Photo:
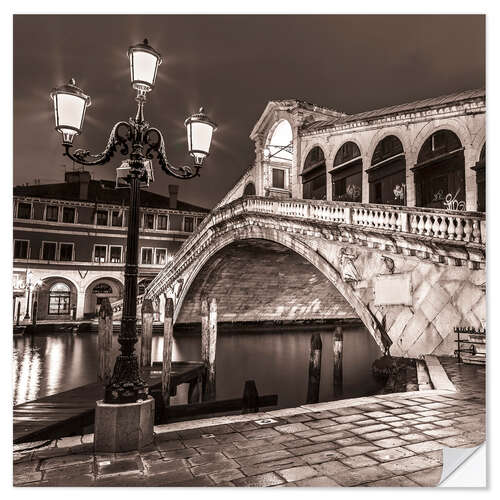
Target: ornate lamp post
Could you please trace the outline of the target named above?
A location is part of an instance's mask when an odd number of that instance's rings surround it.
[[[30,304],[31,294],[33,274],[31,270],[29,270],[26,274],[26,280],[25,284],[27,296],[26,309],[24,317],[24,320],[30,320]]]
[[[148,93],[154,89],[158,68],[162,61],[161,55],[145,41],[128,49],[132,87],[136,90],[137,113],[134,118],[116,123],[111,130],[107,145],[103,152],[94,155],[83,149],[72,150],[74,137],[81,133],[86,109],[90,104],[90,99],[75,83],[73,79],[67,84],[54,89],[51,93],[55,108],[56,130],[62,134],[64,154],[81,165],[101,165],[109,161],[118,148],[120,153],[129,157],[119,169],[120,178],[129,184],[130,194],[123,310],[119,337],[120,353],[116,358],[112,379],[106,388],[104,402],[108,404],[122,404],[133,403],[147,398],[147,386],[140,375],[137,357],[135,353],[136,333],[136,311],[138,260],[140,185],[148,185],[153,178],[152,163],[154,155],[165,174],[181,179],[188,179],[198,176],[211,144],[212,135],[217,125],[210,121],[202,109],[185,121],[189,153],[193,160],[193,166],[174,167],[167,160],[163,136],[157,128],[151,127],[144,117],[144,106]]]

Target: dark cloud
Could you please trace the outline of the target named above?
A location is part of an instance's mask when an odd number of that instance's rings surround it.
[[[157,83],[146,107],[146,119],[167,133],[167,151],[172,162],[179,164],[187,160],[183,120],[203,104],[211,117],[220,124],[212,154],[199,179],[180,182],[180,199],[211,207],[221,198],[253,160],[253,145],[247,136],[269,99],[300,98],[350,113],[485,85],[485,16],[449,15],[445,16],[152,16],[14,16],[14,181],[17,185],[40,177],[41,182],[56,182],[62,179],[65,166],[71,169],[71,162],[61,156],[60,138],[53,128],[53,112],[48,96],[51,88],[73,77],[92,98],[83,134],[76,140],[76,144],[96,151],[104,148],[111,125],[134,114],[134,95],[129,83],[127,48],[146,37],[164,56]],[[112,179],[119,159],[110,164],[92,169],[94,177]],[[159,193],[166,192],[168,183],[173,181],[156,169],[157,179],[151,189]]]

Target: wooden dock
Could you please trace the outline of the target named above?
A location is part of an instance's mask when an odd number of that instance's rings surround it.
[[[14,427],[13,432],[14,444],[53,439],[79,433],[85,427],[93,425],[96,401],[103,399],[104,393],[104,388],[102,384],[96,382],[67,391],[17,405],[13,410]],[[174,396],[177,386],[183,383],[189,383],[200,378],[204,374],[205,368],[202,362],[172,362],[171,385]],[[161,363],[154,363],[153,367],[144,371],[143,375],[151,392],[161,390]]]

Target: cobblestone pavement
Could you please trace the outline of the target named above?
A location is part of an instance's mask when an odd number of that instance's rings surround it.
[[[327,403],[255,415],[245,415],[249,420],[168,432],[169,426],[158,426],[154,444],[139,452],[112,454],[93,454],[92,435],[63,439],[32,452],[14,452],[14,484],[20,486],[434,486],[440,481],[442,466],[442,447],[473,447],[485,440],[485,367],[457,364],[454,359],[441,358],[442,364],[459,391],[455,393],[438,391],[379,396],[352,400],[343,406]],[[273,418],[272,422],[260,426],[256,420]]]

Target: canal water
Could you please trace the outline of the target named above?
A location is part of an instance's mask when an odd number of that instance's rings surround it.
[[[241,397],[245,380],[255,380],[260,395],[278,394],[278,408],[291,407],[306,403],[311,331],[282,328],[272,332],[219,332],[217,343],[217,354],[216,365],[217,375],[216,388],[218,400]],[[96,381],[97,361],[97,335],[91,333],[69,334],[25,336],[14,337],[13,370],[13,398],[14,405],[67,390]],[[371,363],[382,354],[364,326],[345,326],[344,332],[343,375],[344,383],[343,398],[375,394],[381,388],[371,374]],[[323,344],[320,395],[320,401],[333,400],[333,326],[314,332],[320,333]],[[173,361],[200,360],[200,335],[181,333],[174,338]],[[163,344],[162,336],[153,336],[152,361],[161,361]],[[187,400],[187,385],[180,387],[171,404],[185,404]]]

